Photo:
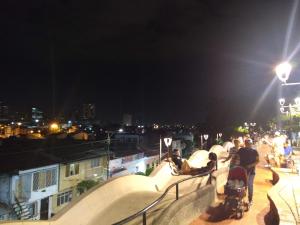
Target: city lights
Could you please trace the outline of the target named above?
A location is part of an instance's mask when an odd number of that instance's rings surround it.
[[[55,122],[51,124],[50,127],[50,131],[53,132],[58,132],[59,131],[59,127],[58,123],[55,123]]]
[[[153,127],[155,129],[159,129],[159,125],[158,124],[154,124]]]

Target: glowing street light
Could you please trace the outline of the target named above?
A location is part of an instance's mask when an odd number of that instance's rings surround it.
[[[172,138],[164,138],[164,142],[167,147],[169,147],[170,146],[172,142]]]
[[[300,104],[300,97],[296,97],[294,100],[296,105],[299,106]]]
[[[203,136],[205,140],[208,140],[209,135],[208,134],[204,134]]]
[[[168,149],[168,157],[172,156],[171,155],[169,148],[170,147],[172,142],[172,138],[164,138],[164,142]]]
[[[58,123],[55,122],[51,124],[50,127],[50,131],[54,132],[58,132],[59,131],[59,127]]]
[[[279,103],[282,107],[285,103],[285,99],[284,98],[280,98],[279,101]]]
[[[278,78],[285,84],[288,79],[291,72],[292,68],[291,64],[288,62],[284,62],[282,63],[281,63],[275,67],[275,71]]]
[[[280,98],[279,100],[280,108],[279,108],[281,113],[286,114],[290,113],[291,115],[291,116],[297,112],[299,112],[300,110],[300,97],[296,97],[294,100],[295,104],[283,105],[285,104],[285,100],[284,98]],[[285,111],[285,108],[289,109],[287,110],[289,111]]]

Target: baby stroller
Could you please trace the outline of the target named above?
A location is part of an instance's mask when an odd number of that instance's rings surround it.
[[[247,185],[247,173],[245,169],[241,167],[235,167],[231,169],[230,168],[227,182],[225,186],[225,196],[226,194],[224,205],[225,211],[232,216],[235,216],[236,219],[240,219],[244,216],[244,212],[249,210],[249,205],[245,202],[244,198],[246,197]]]

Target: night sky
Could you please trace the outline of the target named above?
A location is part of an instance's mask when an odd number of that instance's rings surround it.
[[[138,0],[90,0],[86,1],[74,0],[2,0],[0,8],[0,71],[1,77],[0,100],[16,110],[28,110],[33,106],[39,107],[47,113],[51,114],[53,77],[55,77],[56,108],[57,114],[70,113],[82,103],[96,103],[98,118],[103,121],[120,121],[122,113],[130,113],[146,122],[173,122],[196,123],[208,120],[212,121],[225,120],[231,121],[262,120],[275,114],[278,80],[260,106],[255,109],[262,95],[274,77],[273,67],[281,60],[288,24],[294,1],[290,0],[254,0],[250,1],[234,0],[155,0],[148,1]],[[300,11],[296,16],[294,27],[288,49],[288,54],[295,48],[299,40]],[[297,53],[292,61],[298,62]],[[297,68],[292,72],[297,74]]]

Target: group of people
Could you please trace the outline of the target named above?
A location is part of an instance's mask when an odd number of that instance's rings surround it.
[[[209,161],[205,167],[198,168],[192,167],[189,164],[187,160],[183,160],[178,149],[174,149],[172,157],[172,159],[171,159],[177,167],[178,169],[178,173],[181,174],[189,175],[194,175],[207,172],[212,170],[216,168],[217,162],[217,156],[216,154],[212,152],[208,154]]]
[[[230,169],[231,169],[237,166],[243,167],[246,170],[247,174],[247,180],[248,197],[249,205],[253,204],[252,203],[253,197],[253,186],[255,175],[255,168],[259,161],[259,156],[258,151],[252,148],[253,141],[250,139],[245,139],[243,144],[239,141],[241,140],[235,139],[234,142],[234,147],[230,148],[229,152],[229,156],[224,160],[222,162],[224,163],[230,160],[230,164],[229,165]]]
[[[246,139],[243,144],[239,139],[234,139],[234,147],[230,148],[228,157],[222,161],[224,163],[230,160],[229,168],[233,168],[237,166],[243,167],[246,170],[248,182],[247,181],[248,192],[248,196],[249,204],[252,205],[253,195],[253,186],[255,175],[255,168],[259,161],[259,155],[257,151],[251,147],[253,143],[251,139]],[[216,169],[217,161],[217,155],[211,151],[209,154],[209,161],[205,167],[197,168],[192,167],[189,165],[187,160],[183,160],[178,149],[175,149],[171,159],[178,169],[178,174],[187,174],[194,175],[210,171]]]
[[[290,141],[289,141],[287,136],[285,135],[280,134],[279,132],[275,132],[274,137],[270,137],[268,136],[263,139],[263,142],[271,147],[271,151],[266,155],[266,160],[268,163],[268,165],[276,166],[281,168],[283,164],[286,164],[287,160],[292,157],[291,156],[293,152]]]

